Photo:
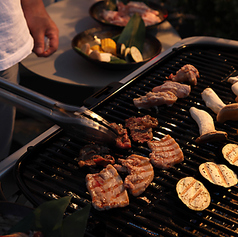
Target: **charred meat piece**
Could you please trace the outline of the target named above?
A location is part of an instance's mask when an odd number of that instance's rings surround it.
[[[128,135],[127,130],[128,129],[123,128],[123,125],[121,124],[111,123],[110,126],[116,130],[118,134],[118,137],[116,139],[116,146],[123,149],[127,149],[131,148],[131,141]]]
[[[81,167],[86,166],[92,166],[101,165],[101,166],[105,167],[109,164],[114,164],[115,162],[115,161],[114,157],[109,154],[110,151],[109,148],[95,144],[87,144],[89,145],[85,145],[80,151],[79,157],[77,158],[79,166]]]
[[[134,105],[139,108],[143,108],[146,109],[157,106],[164,105],[170,105],[174,104],[177,100],[179,98],[183,98],[187,97],[190,93],[191,91],[191,87],[190,85],[182,84],[178,82],[170,81],[168,81],[163,84],[159,86],[153,88],[151,92],[147,92],[145,96],[141,96],[133,99]]]
[[[148,145],[152,152],[150,154],[150,160],[153,165],[158,168],[167,169],[171,168],[174,165],[183,161],[184,160],[184,156],[182,151],[179,145],[170,135],[165,135],[162,139],[158,141],[159,140],[148,141]]]
[[[174,104],[177,100],[177,96],[173,93],[169,91],[164,92],[164,91],[162,92],[150,92],[146,93],[146,95],[138,97],[133,99],[133,102],[136,107],[140,109],[142,108],[144,109],[148,109],[152,107],[163,105],[170,105]]]
[[[125,120],[125,127],[129,128],[131,137],[132,137],[133,141],[140,143],[143,143],[153,139],[152,127],[153,128],[154,128],[158,126],[158,121],[157,119],[150,116],[150,115],[146,115],[142,117],[131,117]]]
[[[193,65],[187,64],[182,67],[176,73],[176,75],[173,75],[172,72],[168,78],[170,80],[178,82],[187,82],[192,85],[197,85],[197,78],[201,77],[200,76],[198,71]]]
[[[108,166],[98,173],[94,174],[87,174],[86,177],[86,185],[92,199],[92,204],[94,208],[100,211],[103,210],[107,210],[112,208],[123,207],[128,205],[129,203],[128,193],[123,184],[123,181],[119,175],[117,171],[113,166],[109,164]]]
[[[173,92],[176,96],[176,97],[180,98],[184,98],[188,96],[190,96],[189,95],[191,91],[191,87],[190,85],[182,84],[178,82],[168,81],[165,82],[165,83],[159,86],[154,87],[151,91],[156,93],[159,92],[164,92],[168,91]]]
[[[118,160],[127,171],[130,174],[125,178],[124,183],[124,185],[129,191],[133,196],[138,196],[145,191],[145,190],[149,185],[152,181],[154,177],[154,172],[153,167],[150,162],[150,159],[145,157],[134,154],[133,154],[125,159],[118,159]]]
[[[93,159],[93,162],[97,165],[99,165],[105,167],[109,164],[114,164],[115,162],[115,160],[113,156],[109,155],[99,156],[101,155],[94,155],[92,161]]]

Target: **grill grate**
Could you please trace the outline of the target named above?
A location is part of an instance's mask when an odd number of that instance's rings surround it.
[[[218,142],[198,145],[194,142],[199,133],[197,125],[190,115],[188,109],[192,106],[208,111],[215,120],[215,115],[205,106],[200,94],[206,87],[211,87],[225,103],[234,102],[235,96],[231,91],[231,85],[225,81],[238,65],[238,49],[226,47],[221,48],[203,45],[193,45],[176,50],[154,65],[104,101],[91,106],[94,111],[109,121],[124,124],[124,120],[132,116],[142,116],[148,114],[159,119],[159,126],[154,131],[154,137],[162,138],[165,134],[170,134],[180,145],[184,153],[185,161],[168,170],[155,169],[155,178],[145,192],[139,197],[130,197],[130,203],[128,207],[99,212],[93,209],[88,223],[88,227],[85,236],[196,236],[238,236],[238,185],[227,189],[213,185],[203,179],[199,173],[198,167],[201,163],[209,161],[226,164],[238,174],[238,168],[229,166],[221,154],[221,147],[228,143],[237,143],[237,122],[228,122],[224,124],[215,123],[216,129],[227,131],[229,135],[225,143]],[[85,206],[91,200],[84,181],[86,173],[91,172],[89,168],[79,168],[76,159],[80,149],[86,144],[84,140],[75,140],[67,135],[63,130],[58,132],[28,151],[20,160],[17,165],[16,174],[19,186],[23,192],[35,206],[47,200],[71,194],[73,195],[72,205],[69,211]],[[180,99],[171,107],[162,106],[157,109],[153,108],[146,110],[137,110],[132,103],[133,98],[143,95],[154,87],[162,84],[169,73],[174,73],[187,63],[194,65],[200,71],[200,78],[197,86],[193,87],[190,96],[184,99]],[[211,205],[205,210],[201,212],[197,212],[190,210],[178,199],[175,187],[180,178],[192,176],[202,181],[209,191],[212,199]],[[148,156],[150,152],[147,146],[133,143],[130,151],[113,150],[115,157],[118,155],[125,156],[132,153]]]

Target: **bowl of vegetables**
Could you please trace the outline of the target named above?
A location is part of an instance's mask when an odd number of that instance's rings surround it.
[[[89,29],[76,35],[72,41],[72,48],[81,56],[92,63],[99,66],[104,68],[116,70],[129,69],[143,64],[151,59],[160,53],[162,47],[160,42],[157,38],[150,34],[146,32],[145,26],[143,21],[139,15],[135,14],[128,23],[125,28],[121,29],[113,27],[107,26],[103,26]]]

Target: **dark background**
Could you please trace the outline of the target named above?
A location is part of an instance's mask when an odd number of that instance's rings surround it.
[[[168,20],[174,27],[178,32],[182,38],[193,36],[211,36],[225,38],[229,39],[238,40],[238,0],[161,0],[161,1],[169,11],[169,16]]]

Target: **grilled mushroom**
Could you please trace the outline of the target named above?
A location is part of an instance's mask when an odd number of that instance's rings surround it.
[[[238,80],[238,77],[236,76],[237,77],[232,77],[228,78],[228,80],[227,81],[232,84],[231,89],[233,93],[237,96],[235,99],[236,102],[238,102],[238,82],[237,84]]]
[[[206,88],[201,94],[203,99],[206,104],[206,106],[212,110],[213,112],[217,114],[216,121],[217,119],[217,122],[223,123],[228,120],[232,120],[234,121],[238,120],[238,103],[234,103],[226,105],[222,101],[214,91],[210,88]],[[238,83],[236,83],[237,84],[238,86]]]
[[[232,103],[234,104],[229,104],[222,108],[217,115],[216,120],[221,123],[223,123],[228,120],[237,121],[238,119],[238,103]]]
[[[236,102],[238,102],[238,83],[236,83],[232,85],[231,88],[232,92],[237,96],[235,99]]]
[[[221,109],[227,105],[223,103],[223,102],[213,90],[214,89],[208,88],[206,88],[201,94],[202,98],[204,101],[207,107],[211,109],[215,114],[218,114]]]
[[[236,84],[234,83],[238,82],[238,77],[236,76],[234,77],[229,77],[227,81],[232,84]]]
[[[217,131],[215,128],[214,124],[213,119],[210,114],[203,110],[198,109],[194,107],[191,107],[190,110],[189,110],[192,117],[196,122],[198,124],[200,136],[196,139],[196,142],[201,143],[225,140],[227,137],[227,133],[223,131]]]

